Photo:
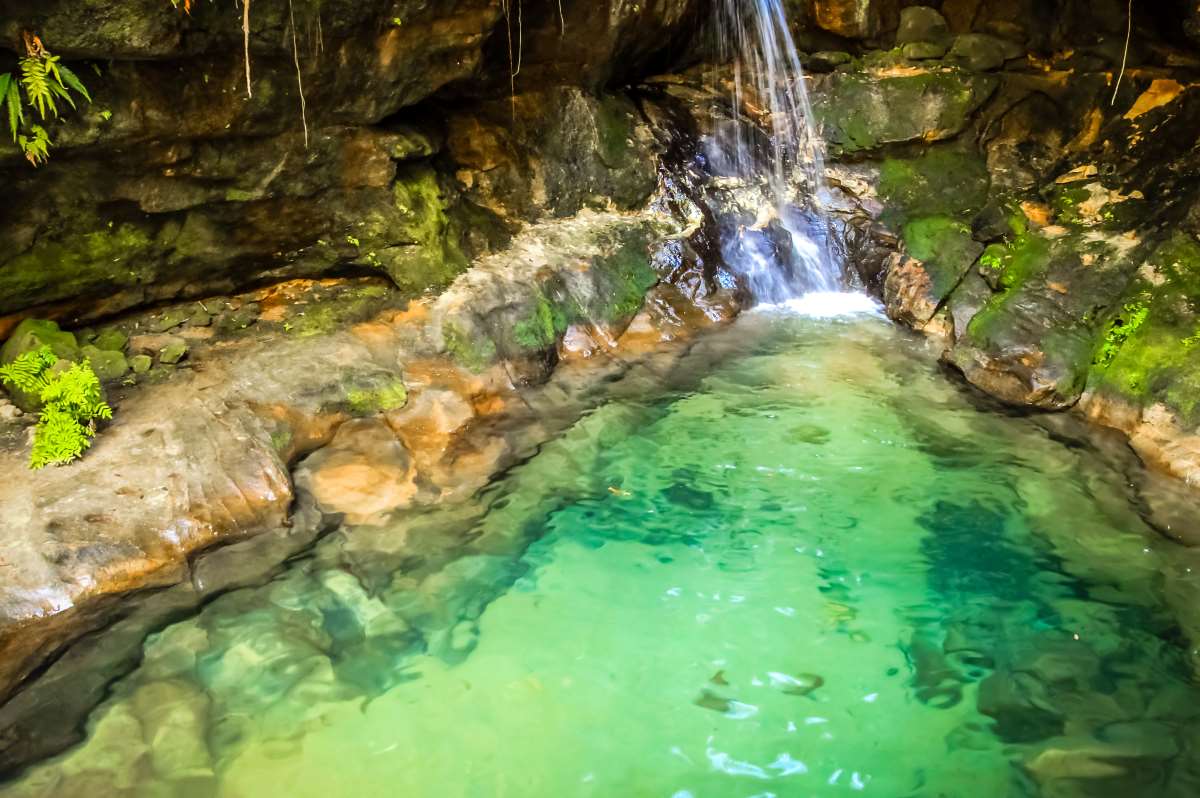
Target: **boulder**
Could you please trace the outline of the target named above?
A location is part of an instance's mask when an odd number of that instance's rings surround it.
[[[1024,52],[1020,46],[1010,41],[986,34],[962,34],[955,38],[948,54],[949,59],[972,71],[981,72],[993,71],[1002,68],[1007,61],[1021,56]]]
[[[941,46],[943,55],[953,39],[948,23],[939,11],[928,6],[912,6],[901,10],[899,27],[896,36],[896,45],[923,44]]]
[[[81,358],[89,363],[92,369],[101,382],[112,382],[125,376],[129,372],[130,367],[123,353],[119,351],[103,350],[89,344],[81,349]]]
[[[52,321],[33,319],[26,319],[20,323],[9,338],[0,349],[0,365],[10,365],[22,355],[48,346],[60,361],[74,361],[80,359],[80,351],[76,338],[73,333],[61,329],[58,324]],[[27,412],[39,410],[41,406],[40,397],[6,385],[6,389],[17,406]]]

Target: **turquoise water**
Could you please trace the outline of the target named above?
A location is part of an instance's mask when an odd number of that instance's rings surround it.
[[[398,517],[385,528],[341,528],[267,586],[230,593],[145,641],[144,660],[91,716],[85,742],[0,789],[3,796],[70,795],[143,796],[646,796],[708,798],[727,796],[1194,796],[1200,793],[1200,697],[1177,622],[1163,602],[1160,571],[1173,553],[1134,512],[1119,465],[1028,420],[980,409],[938,369],[925,345],[872,316],[838,321],[751,313],[652,379],[613,387],[610,397],[467,505]]]

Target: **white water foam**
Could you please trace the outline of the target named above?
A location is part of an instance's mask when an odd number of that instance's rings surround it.
[[[837,318],[862,315],[883,316],[883,310],[877,301],[861,292],[815,291],[782,302],[756,305],[750,312],[782,313],[820,319]]]

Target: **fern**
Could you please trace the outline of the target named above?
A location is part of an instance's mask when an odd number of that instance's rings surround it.
[[[38,56],[29,56],[21,59],[20,63],[21,77],[21,84],[25,91],[26,103],[36,109],[43,120],[47,119],[47,111],[57,118],[57,108],[54,101],[55,92],[51,91],[51,75],[46,63],[48,59]]]
[[[17,142],[25,156],[35,167],[48,160],[49,138],[47,133],[42,126],[34,124],[30,126],[28,135],[18,133]]]
[[[24,113],[19,90],[19,81],[13,78],[12,73],[2,73],[0,77],[0,103],[6,110],[10,130],[13,141],[17,140],[18,130],[24,119]]]
[[[0,381],[19,391],[40,396],[42,391],[50,385],[46,372],[57,362],[57,358],[47,345],[39,349],[23,354],[12,363],[6,366],[0,367]]]
[[[8,366],[0,367],[0,380],[17,390],[38,395],[43,404],[35,430],[35,438],[31,454],[30,468],[37,469],[53,464],[65,464],[79,458],[92,444],[98,420],[112,419],[112,409],[105,401],[99,380],[88,362],[74,364],[62,371],[52,370],[58,360],[49,347],[43,347],[35,351],[25,353]]]
[[[26,107],[35,110],[41,122],[59,116],[59,101],[64,101],[73,108],[77,107],[73,92],[91,103],[90,94],[78,76],[55,55],[46,50],[38,37],[26,32],[24,37],[27,54],[19,60],[19,77],[10,72],[0,73],[0,105],[6,117],[11,137],[35,167],[49,158],[50,138],[45,128],[31,122],[26,126]]]

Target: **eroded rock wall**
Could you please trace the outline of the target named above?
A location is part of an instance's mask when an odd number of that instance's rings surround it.
[[[977,387],[1013,404],[1056,410],[1078,407],[1094,418],[1127,431],[1146,460],[1192,482],[1200,482],[1200,238],[1200,162],[1195,153],[1200,115],[1200,62],[1196,48],[1177,28],[1168,32],[1163,8],[1135,10],[1129,54],[1124,53],[1125,6],[1118,13],[1101,2],[1085,23],[1075,3],[1044,4],[1022,11],[1019,4],[946,3],[938,8],[908,5],[897,12],[895,32],[875,34],[879,50],[861,40],[846,42],[844,57],[814,56],[814,103],[834,160],[829,176],[843,198],[834,210],[866,283],[880,292],[893,319],[945,340],[945,359]]]
[[[646,197],[644,149],[630,141],[632,108],[603,89],[671,61],[694,24],[700,0],[659,0],[649,3],[532,0],[512,6],[499,0],[328,2],[261,0],[250,8],[245,42],[240,10],[224,3],[195,3],[187,14],[163,0],[73,3],[20,1],[5,4],[0,37],[0,72],[15,65],[24,32],[35,34],[82,77],[94,100],[48,125],[53,143],[49,163],[35,170],[10,140],[0,136],[0,178],[7,188],[0,216],[0,338],[23,315],[41,315],[76,324],[141,305],[232,290],[262,281],[349,269],[382,270],[413,295],[447,286],[472,257],[507,239],[516,223],[593,204],[629,207]]]

